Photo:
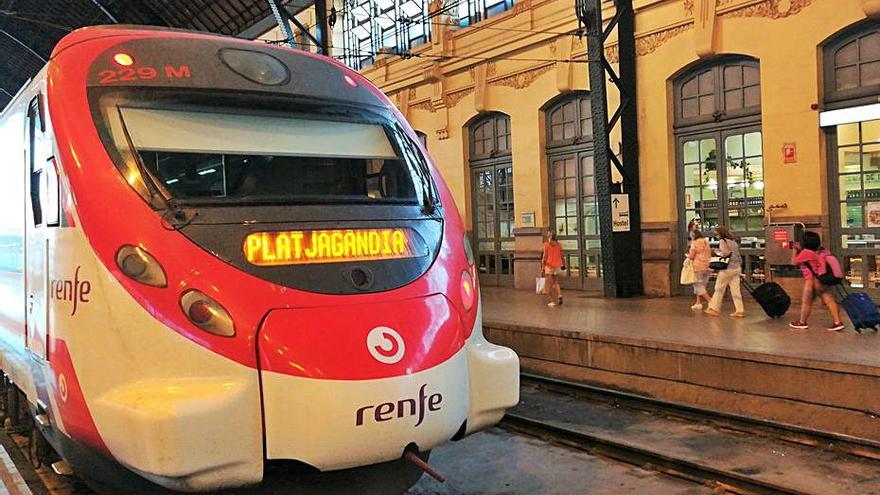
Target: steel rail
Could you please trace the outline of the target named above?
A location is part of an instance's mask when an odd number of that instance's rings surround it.
[[[851,436],[725,412],[697,407],[686,404],[658,399],[621,391],[563,380],[526,373],[521,373],[522,384],[531,384],[543,389],[600,401],[611,402],[630,408],[659,413],[712,425],[726,429],[744,432],[758,436],[774,438],[788,442],[869,459],[876,461],[880,460],[880,442]]]

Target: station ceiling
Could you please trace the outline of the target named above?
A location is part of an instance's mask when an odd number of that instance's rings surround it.
[[[42,68],[56,43],[69,32],[84,26],[107,24],[132,24],[161,26],[197,30],[253,38],[270,29],[275,22],[267,0],[0,0],[0,109],[4,108],[24,83]],[[313,0],[279,0],[289,12],[294,15],[312,4]]]

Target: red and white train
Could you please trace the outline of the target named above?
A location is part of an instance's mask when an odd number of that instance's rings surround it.
[[[454,200],[411,129],[387,97],[357,73],[328,58],[233,38],[153,28],[95,27],[77,30],[60,41],[45,68],[7,105],[0,122],[0,367],[27,399],[42,433],[75,472],[118,493],[151,490],[204,491],[260,484],[272,463],[289,463],[325,472],[394,461],[495,424],[518,399],[519,367],[516,353],[485,341],[473,257]]]

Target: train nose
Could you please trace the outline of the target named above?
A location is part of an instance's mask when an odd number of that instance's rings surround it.
[[[325,470],[338,469],[400,458],[408,444],[414,443],[424,451],[450,439],[466,419],[469,405],[468,369],[464,334],[458,313],[443,295],[349,306],[276,310],[269,313],[258,333],[267,458],[272,459],[295,459]]]

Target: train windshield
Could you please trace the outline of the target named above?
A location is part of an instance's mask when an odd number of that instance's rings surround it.
[[[380,122],[360,122],[318,119],[307,115],[289,117],[120,107],[108,119],[111,140],[122,156],[136,154],[136,164],[128,163],[124,175],[139,173],[167,198],[186,203],[251,204],[384,203],[416,204],[421,201],[427,188],[431,188],[426,167],[415,148],[399,130]]]

